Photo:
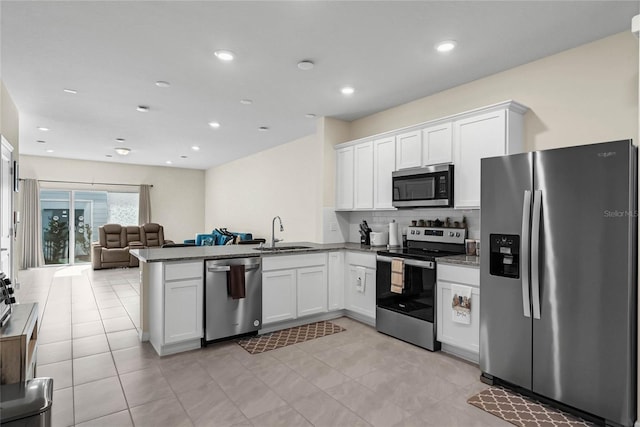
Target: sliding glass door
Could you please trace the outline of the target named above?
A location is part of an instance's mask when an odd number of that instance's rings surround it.
[[[123,225],[137,225],[138,207],[138,193],[124,193],[101,191],[60,190],[41,190],[40,195],[41,206],[43,253],[46,265],[87,263],[91,261],[91,242],[99,240],[98,230],[100,226],[109,223],[115,223]]]

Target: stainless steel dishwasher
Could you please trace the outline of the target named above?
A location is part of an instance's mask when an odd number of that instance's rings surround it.
[[[247,258],[241,258],[210,260],[206,262],[205,301],[205,337],[203,341],[204,346],[208,342],[236,336],[257,333],[262,323],[262,270],[260,257],[251,257]],[[245,298],[232,299],[228,292],[228,276],[232,266],[243,265],[245,270]]]

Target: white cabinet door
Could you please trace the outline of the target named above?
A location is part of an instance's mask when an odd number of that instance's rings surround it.
[[[336,209],[349,210],[353,209],[354,201],[354,147],[350,146],[336,150]]]
[[[354,146],[355,167],[354,196],[354,209],[373,209],[373,166],[374,162],[373,149],[373,142],[367,142]]]
[[[345,275],[344,258],[344,252],[340,251],[336,252],[330,252],[328,255],[328,311],[344,309],[344,279]]]
[[[277,271],[263,272],[263,324],[267,324],[296,318],[296,270],[279,270]]]
[[[198,279],[173,281],[165,283],[165,288],[164,309],[165,313],[164,324],[165,328],[164,333],[164,340],[165,344],[174,343],[190,339],[201,338],[203,333],[203,279]]]
[[[374,209],[389,209],[393,208],[392,203],[392,174],[395,170],[395,164],[396,148],[395,137],[386,138],[374,141],[374,171],[373,175],[374,181]]]
[[[367,268],[351,264],[348,266],[347,279],[345,286],[345,308],[352,311],[371,318],[375,319],[375,308],[376,280],[375,269]]]
[[[465,324],[453,321],[451,308],[453,296],[451,292],[451,283],[446,281],[438,281],[437,288],[438,301],[437,336],[438,341],[457,347],[470,352],[475,355],[479,355],[479,322],[480,300],[480,290],[476,287],[472,287],[471,298],[472,303],[471,308],[471,324]]]
[[[297,269],[297,317],[326,312],[327,310],[327,270],[326,265],[318,266]]]
[[[499,110],[494,112],[486,113],[454,122],[455,176],[454,180],[455,208],[480,208],[480,158],[499,156],[506,154],[506,110]]]
[[[414,131],[401,134],[396,136],[396,170],[417,167],[421,167],[422,158],[421,151],[422,147],[421,138],[421,131]]]
[[[452,162],[452,125],[450,121],[439,125],[429,127],[422,130],[422,165],[431,165]]]

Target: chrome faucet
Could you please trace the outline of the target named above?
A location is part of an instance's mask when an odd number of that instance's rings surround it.
[[[273,218],[272,223],[272,231],[271,244],[271,248],[275,248],[276,241],[277,242],[281,241],[281,239],[276,239],[275,236],[275,223],[276,219],[279,221],[280,225],[280,231],[283,232],[284,230],[281,218],[277,216]]]

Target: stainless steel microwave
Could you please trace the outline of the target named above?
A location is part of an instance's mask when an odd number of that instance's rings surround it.
[[[454,202],[453,185],[454,167],[451,163],[431,166],[401,170],[392,173],[393,199],[393,206],[398,208],[409,207],[452,207]]]

